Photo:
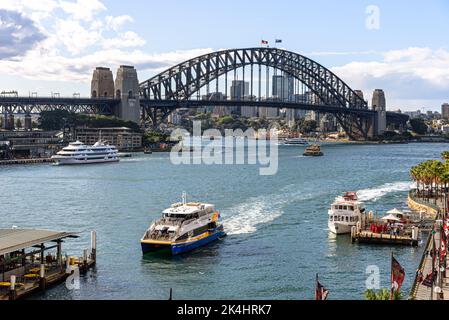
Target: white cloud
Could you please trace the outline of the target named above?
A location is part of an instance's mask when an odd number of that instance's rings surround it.
[[[107,16],[105,20],[105,23],[106,21],[108,27],[115,31],[119,31],[123,26],[125,24],[128,22],[132,22],[134,21],[133,18],[128,15],[123,15],[119,16],[115,16],[117,17],[111,16]]]
[[[407,108],[409,104],[414,104],[413,101],[428,101],[433,100],[442,102],[449,99],[449,51],[442,49],[433,50],[430,48],[412,47],[400,50],[394,50],[383,53],[381,61],[356,62],[352,62],[342,66],[332,68],[332,71],[341,77],[354,89],[361,89],[365,92],[365,96],[369,96],[375,88],[383,88],[386,92],[386,94],[395,105],[390,104],[391,107],[403,107]]]
[[[102,11],[107,10],[103,3],[97,0],[76,0],[75,2],[63,1],[59,1],[59,6],[74,19],[77,20],[91,21],[95,15]]]
[[[110,39],[104,39],[102,40],[102,44],[103,48],[107,49],[112,48],[120,48],[139,47],[145,45],[146,41],[137,34],[136,33],[131,31],[126,31],[128,32],[118,34],[118,36],[114,38]]]

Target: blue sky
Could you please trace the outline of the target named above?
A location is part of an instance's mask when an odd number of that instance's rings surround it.
[[[88,96],[92,69],[96,66],[107,66],[115,70],[119,64],[132,64],[138,67],[140,81],[171,65],[203,53],[218,49],[259,46],[261,38],[272,41],[276,38],[283,39],[282,47],[306,55],[330,68],[355,89],[361,88],[368,99],[373,89],[382,88],[386,91],[389,108],[407,110],[425,107],[437,111],[443,102],[449,101],[449,44],[447,40],[449,32],[449,2],[441,0],[418,1],[350,0],[338,1],[322,0],[306,1],[280,0],[237,1],[175,0],[153,1],[134,0],[122,1],[79,0],[2,0],[0,5],[0,91],[15,89],[22,94],[37,91],[39,95],[48,95],[53,92],[69,95],[76,91]],[[370,16],[366,11],[369,5],[377,6],[380,14],[379,29],[369,30],[365,22]]]

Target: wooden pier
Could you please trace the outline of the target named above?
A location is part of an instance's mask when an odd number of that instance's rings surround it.
[[[0,229],[0,300],[15,300],[24,298],[36,292],[43,291],[52,286],[65,281],[72,275],[84,274],[96,264],[96,233],[93,231],[91,235],[91,248],[90,255],[86,249],[81,257],[67,256],[62,257],[62,244],[65,239],[79,237],[76,233],[46,231],[46,230]]]
[[[353,227],[351,231],[351,240],[354,244],[355,242],[362,243],[371,244],[392,245],[411,246],[415,247],[419,245],[419,239],[418,237],[419,233],[419,229],[416,227],[412,227],[411,233],[407,233],[400,235],[380,233],[376,233],[366,230],[359,230],[361,228]]]

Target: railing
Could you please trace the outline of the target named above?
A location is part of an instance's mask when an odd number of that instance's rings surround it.
[[[432,244],[431,240],[433,235],[430,232],[420,263],[415,276],[415,279],[412,286],[410,293],[410,299],[414,300],[416,297],[418,286],[418,284],[420,276],[419,277],[418,271],[422,271],[423,270],[425,261],[427,256],[426,252],[430,251],[430,245]]]
[[[414,201],[417,203],[431,208],[438,212],[442,210],[436,203],[440,200],[442,200],[445,198],[441,197],[434,198],[434,204],[431,203],[431,199],[419,196],[418,195],[418,190],[414,189],[416,190],[411,190],[409,193],[409,197]]]

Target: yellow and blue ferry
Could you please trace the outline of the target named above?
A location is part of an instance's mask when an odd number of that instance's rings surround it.
[[[222,237],[226,236],[221,215],[212,204],[191,202],[187,203],[185,194],[183,194],[183,202],[174,204],[169,208],[163,211],[161,219],[154,221],[150,227],[145,233],[141,240],[141,245],[143,254],[158,252],[167,252],[176,255],[188,252],[212,242]]]

